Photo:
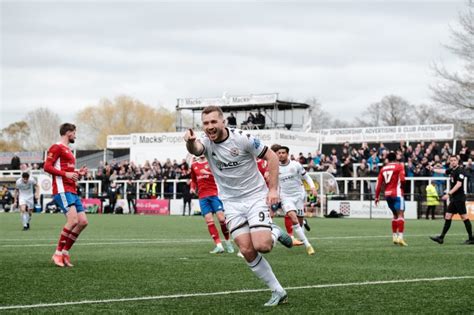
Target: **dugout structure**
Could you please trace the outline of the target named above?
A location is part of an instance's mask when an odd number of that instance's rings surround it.
[[[296,131],[306,131],[311,124],[310,117],[310,105],[308,104],[291,101],[278,100],[279,93],[242,95],[228,95],[224,93],[223,97],[207,98],[178,98],[176,108],[176,131],[181,132],[189,128],[192,128],[197,130],[201,129],[201,112],[206,106],[213,105],[221,106],[226,120],[232,113],[236,120],[236,127],[246,130],[251,129],[284,129]],[[253,123],[249,123],[248,119],[251,113],[256,116],[259,112],[263,118]]]

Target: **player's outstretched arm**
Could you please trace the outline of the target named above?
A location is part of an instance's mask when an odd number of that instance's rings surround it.
[[[201,155],[204,151],[204,147],[201,142],[197,139],[196,135],[192,129],[188,129],[185,133],[184,138],[188,152],[192,154],[197,156]]]

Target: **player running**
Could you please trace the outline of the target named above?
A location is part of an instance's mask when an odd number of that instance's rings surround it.
[[[304,206],[306,197],[306,193],[302,184],[303,179],[309,186],[313,194],[318,195],[313,181],[299,162],[293,161],[288,158],[289,152],[289,148],[285,146],[280,146],[277,151],[277,153],[279,160],[279,176],[280,190],[281,206],[286,215],[291,219],[293,230],[305,246],[308,255],[314,255],[315,253],[314,249],[306,237],[302,228],[304,217]]]
[[[386,201],[393,214],[392,225],[393,243],[402,246],[408,246],[403,237],[405,220],[404,219],[405,204],[404,197],[404,192],[403,188],[405,183],[405,175],[404,166],[396,161],[396,155],[394,152],[390,152],[387,156],[388,160],[388,164],[382,167],[379,173],[376,186],[375,205],[377,206],[379,202],[379,197],[381,192],[382,184],[385,184],[385,193],[384,193]]]
[[[217,106],[209,106],[203,109],[201,117],[205,135],[198,141],[192,129],[187,130],[184,136],[188,152],[197,156],[205,155],[215,179],[225,208],[226,222],[231,234],[252,271],[260,279],[272,290],[272,296],[265,306],[274,306],[287,302],[287,294],[275,276],[269,263],[260,253],[266,253],[271,251],[277,239],[288,248],[292,246],[291,238],[283,231],[273,224],[269,212],[269,206],[278,202],[278,160],[275,154],[254,137],[239,130],[226,128],[222,109]],[[269,189],[262,176],[258,172],[256,161],[257,157],[266,159],[269,164]]]
[[[299,246],[304,245],[302,244],[304,243],[293,237],[293,224],[291,220],[288,216],[289,215],[285,214],[284,219],[285,227],[287,232],[290,236],[292,238],[293,246]],[[265,180],[268,187],[268,164],[266,160],[262,159],[257,159],[257,164],[259,172],[261,173]],[[272,205],[271,208],[271,212],[272,218],[273,218],[276,212],[281,207],[281,203],[277,203],[279,204]],[[276,154],[276,147],[280,147],[281,146],[275,144],[271,146],[272,152],[273,150]]]
[[[34,206],[34,198],[39,199],[39,186],[34,178],[30,178],[30,174],[28,172],[24,172],[21,177],[16,182],[15,192],[14,199],[14,205],[18,200],[23,227],[23,231],[26,231],[30,229],[30,224],[33,210]]]
[[[213,214],[216,214],[221,227],[221,230],[225,238],[225,244],[227,252],[234,253],[234,249],[229,239],[230,238],[230,234],[225,223],[224,209],[222,202],[218,197],[218,193],[214,178],[209,168],[209,165],[204,155],[201,155],[191,166],[191,187],[190,192],[194,193],[198,190],[199,201],[202,215],[206,221],[210,235],[213,239],[216,246],[210,253],[213,254],[219,254],[224,252],[224,248],[219,237],[219,233],[214,223]]]
[[[44,166],[44,170],[52,175],[53,181],[53,197],[56,203],[65,214],[67,221],[62,230],[57,247],[52,259],[55,264],[60,267],[73,267],[70,260],[69,250],[77,239],[79,235],[88,224],[88,221],[81,202],[77,194],[77,190],[76,183],[81,176],[85,176],[89,170],[84,166],[79,170],[75,170],[75,158],[68,145],[75,142],[76,136],[76,128],[75,124],[65,123],[60,126],[60,141],[49,148],[46,160]]]

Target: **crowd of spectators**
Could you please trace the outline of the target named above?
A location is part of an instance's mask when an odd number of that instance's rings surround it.
[[[163,182],[165,195],[173,193],[173,184],[166,181],[172,179],[190,179],[190,166],[186,158],[180,161],[168,159],[160,162],[156,159],[151,162],[147,160],[142,166],[127,160],[118,161],[113,160],[109,163],[100,163],[95,170],[90,172],[85,179],[92,180],[100,180],[102,184],[102,193],[107,193],[113,183],[118,180],[142,181],[138,189],[148,195],[156,195],[160,190]],[[334,146],[325,154],[318,151],[304,155],[302,152],[290,155],[290,159],[299,161],[309,172],[327,172],[337,177],[376,177],[390,150],[383,143],[370,147],[366,142],[359,145],[345,143],[341,146]],[[468,192],[474,192],[474,148],[469,148],[465,141],[461,141],[459,148],[454,153],[449,142],[442,144],[435,142],[421,142],[414,145],[408,145],[402,141],[394,148],[398,161],[404,163],[407,177],[430,177],[445,176],[434,172],[434,168],[447,168],[450,155],[457,154],[464,165],[466,175],[469,179]],[[23,171],[40,169],[40,165],[36,164],[31,165],[21,164],[19,169]],[[440,195],[444,188],[445,180],[439,180],[434,183]],[[177,190],[182,191],[181,187]]]

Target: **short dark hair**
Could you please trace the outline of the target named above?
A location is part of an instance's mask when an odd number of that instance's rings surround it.
[[[70,123],[63,123],[60,127],[60,135],[63,136],[69,131],[74,131],[76,130],[76,126],[74,124]]]
[[[286,146],[279,146],[281,147],[277,150],[285,150],[287,154],[288,152],[289,154],[289,148]]]
[[[277,152],[281,147],[282,146],[278,144],[274,144],[270,147],[273,152]]]
[[[455,159],[459,161],[459,159],[457,155],[453,154],[454,155],[450,155],[450,158],[457,158]]]
[[[22,174],[22,178],[25,179],[29,179],[30,175],[28,172],[23,172]]]
[[[393,162],[396,161],[396,153],[392,151],[387,155],[387,158],[389,162]]]
[[[211,105],[206,107],[205,107],[202,112],[201,115],[208,114],[212,112],[218,112],[220,117],[224,118],[223,117],[223,112],[220,106]]]

